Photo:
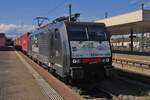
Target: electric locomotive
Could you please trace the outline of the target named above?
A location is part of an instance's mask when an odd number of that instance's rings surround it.
[[[77,21],[78,14],[73,14],[75,15],[71,17],[71,20],[68,20],[69,17],[61,17],[56,19],[51,23],[48,24],[43,27],[39,28],[32,32],[29,36],[29,46],[28,55],[30,56],[39,63],[44,65],[50,70],[48,71],[54,72],[58,75],[63,78],[82,79],[86,78],[90,76],[97,77],[105,76],[108,75],[112,68],[112,54],[110,44],[110,35],[106,28],[104,23],[85,22],[81,22]]]

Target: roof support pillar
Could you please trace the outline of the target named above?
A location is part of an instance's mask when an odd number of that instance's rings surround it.
[[[141,47],[140,52],[143,52],[144,46],[144,32],[142,32],[141,37],[140,41],[141,39],[140,43],[141,41],[140,45],[141,43],[140,47],[140,49]]]
[[[131,29],[130,32],[130,50],[132,54],[133,52],[133,29]]]

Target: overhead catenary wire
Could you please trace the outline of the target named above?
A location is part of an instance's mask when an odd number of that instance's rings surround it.
[[[61,5],[65,5],[67,0],[64,0],[64,1],[60,3],[46,13],[49,15],[45,17],[43,16],[39,16],[33,19],[38,21],[37,22],[38,27],[41,27],[46,19],[49,23],[50,21],[51,20],[47,17],[52,14],[50,13],[53,13],[61,7],[63,6]]]
[[[48,14],[51,15],[49,14],[56,12],[54,11],[59,10],[57,9],[66,4],[67,0],[64,0],[64,1],[60,3],[53,8],[46,13]]]

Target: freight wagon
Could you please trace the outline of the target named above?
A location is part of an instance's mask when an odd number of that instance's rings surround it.
[[[112,70],[112,54],[110,44],[110,35],[105,26],[103,23],[83,22],[78,22],[63,20],[60,19],[59,21],[56,21],[34,31],[29,35],[29,46],[28,55],[33,59],[38,62],[38,63],[43,64],[49,69],[49,71],[57,74],[63,78],[70,79],[70,78],[75,79],[79,79],[88,78],[91,76],[95,78],[104,76]]]
[[[21,35],[16,37],[15,41],[15,45],[16,49],[20,50],[24,53],[27,54],[28,50],[28,46],[29,48],[28,44],[29,40],[28,41],[29,37],[29,34],[31,33],[27,32],[25,33],[24,33]]]
[[[4,33],[0,33],[0,48],[7,46],[6,45],[6,38]]]
[[[17,50],[21,50],[21,43],[20,45],[21,41],[20,43],[20,38],[21,37],[17,36],[14,41],[14,45]]]
[[[23,52],[23,53],[27,54],[28,50],[28,38],[30,33],[28,32],[23,34],[19,37],[20,39],[20,43],[21,49]]]

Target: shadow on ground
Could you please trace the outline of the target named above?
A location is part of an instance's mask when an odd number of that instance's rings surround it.
[[[80,95],[81,95],[86,99],[92,99],[103,98],[107,98],[109,100],[113,99],[113,96],[122,97],[144,97],[148,96],[148,95],[150,92],[150,86],[148,87],[141,86],[134,84],[128,83],[118,79],[114,78],[109,78],[111,79],[107,79],[96,83],[87,82],[79,83],[75,83],[71,85],[74,87],[78,87],[76,88],[80,90]]]

